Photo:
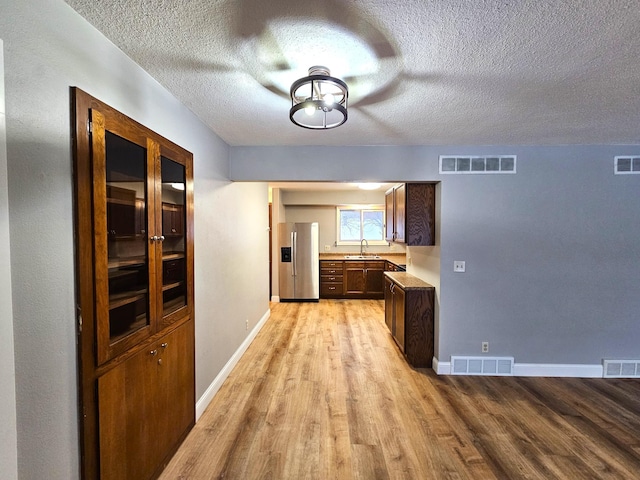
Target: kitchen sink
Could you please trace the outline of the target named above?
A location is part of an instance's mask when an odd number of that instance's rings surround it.
[[[347,259],[360,259],[358,260],[367,259],[378,259],[382,258],[378,255],[345,255],[344,258]]]

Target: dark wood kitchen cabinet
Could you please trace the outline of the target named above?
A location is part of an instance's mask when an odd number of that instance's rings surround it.
[[[385,322],[398,346],[410,364],[415,367],[431,367],[434,353],[434,296],[435,288],[423,281],[404,272],[387,272],[384,279],[385,313]]]
[[[385,241],[405,244],[409,246],[430,246],[435,245],[435,184],[429,183],[407,183],[395,186],[386,192],[385,197],[386,222],[385,231]]]
[[[73,88],[75,194],[76,200],[78,322],[82,457],[82,478],[145,480],[155,478],[195,421],[193,231],[192,154],[80,90]]]
[[[384,295],[383,286],[383,277],[385,266],[385,260],[369,260],[365,261],[347,260],[320,260],[320,298],[360,298],[364,299],[377,298],[382,299]]]
[[[340,260],[320,260],[320,298],[342,298],[344,295],[344,268],[345,262]]]
[[[384,297],[384,281],[385,261],[368,261],[365,263],[366,277],[366,293],[381,299]]]
[[[363,296],[366,291],[365,262],[355,261],[347,261],[345,267],[345,280],[346,288],[345,294],[352,296]]]
[[[345,261],[345,296],[348,298],[383,298],[384,294],[383,287],[383,279],[385,260],[368,260],[366,261]]]

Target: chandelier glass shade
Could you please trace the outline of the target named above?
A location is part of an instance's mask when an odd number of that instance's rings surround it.
[[[348,86],[341,80],[330,76],[330,72],[328,68],[321,66],[314,66],[309,69],[309,76],[299,79],[292,84],[290,91],[292,105],[290,111],[290,118],[293,123],[304,128],[313,129],[330,129],[342,125],[347,119]]]

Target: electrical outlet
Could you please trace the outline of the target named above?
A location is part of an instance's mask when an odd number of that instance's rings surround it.
[[[489,351],[489,342],[485,341],[486,342],[482,342],[481,349],[482,353],[488,353]]]
[[[331,246],[329,245],[325,245],[324,248],[325,252],[329,252],[331,250]]]
[[[246,324],[246,330],[250,329],[249,328],[249,321],[247,318],[245,322]]]
[[[454,272],[458,272],[462,273],[466,271],[465,261],[454,261]]]

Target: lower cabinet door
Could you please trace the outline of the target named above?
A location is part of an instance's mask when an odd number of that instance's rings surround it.
[[[164,467],[169,458],[186,433],[193,425],[195,421],[195,373],[193,368],[194,362],[193,321],[189,321],[158,342],[157,377],[157,387],[162,391],[157,391],[157,400],[159,415],[157,419],[159,428],[161,432],[159,438],[159,459]]]
[[[393,292],[394,296],[394,319],[395,323],[394,336],[400,348],[404,353],[405,349],[405,291],[400,288],[396,285]]]
[[[393,294],[391,290],[393,283],[388,277],[384,277],[384,288],[385,310],[385,322],[390,332],[393,333],[393,317],[394,313],[393,308]]]
[[[361,297],[366,291],[366,284],[365,267],[363,262],[347,262],[345,269],[345,274],[346,294],[350,296],[356,295]]]
[[[365,267],[366,273],[366,291],[367,297],[376,298],[383,298],[384,294],[384,261],[377,261],[373,262],[367,262]]]
[[[99,455],[101,480],[129,479],[144,480],[152,478],[160,471],[183,437],[195,421],[195,400],[193,362],[193,321],[188,321],[177,329],[98,378]]]

